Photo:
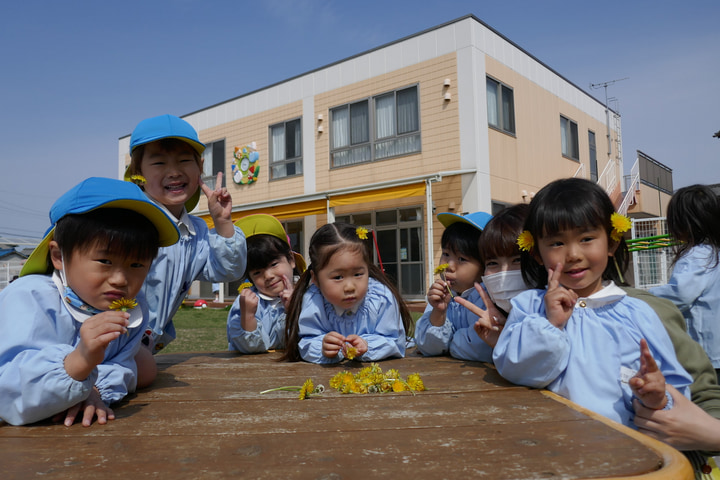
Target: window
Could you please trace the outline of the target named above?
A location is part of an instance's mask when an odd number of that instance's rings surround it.
[[[495,128],[511,134],[515,134],[514,107],[514,99],[513,90],[509,87],[487,76],[486,80],[488,124]]]
[[[420,136],[418,90],[416,86],[377,95],[372,98],[336,107],[331,110],[331,167],[337,167],[369,162],[419,152],[421,148]]]
[[[374,235],[368,235],[366,242],[373,253],[373,259],[378,266],[382,265],[383,270],[400,292],[407,299],[423,299],[425,294],[425,273],[423,211],[421,206],[400,208],[363,213],[355,213],[336,217],[335,221],[350,223],[373,230]]]
[[[302,131],[300,118],[270,126],[270,161],[271,179],[283,178],[302,174]]]
[[[225,139],[209,143],[208,143],[207,144],[202,156],[203,160],[203,164],[202,181],[210,188],[215,190],[216,187],[217,172],[223,172],[223,188],[225,185]]]
[[[578,132],[578,128],[577,123],[561,115],[560,118],[562,155],[577,161],[579,161]]]
[[[596,182],[598,179],[598,166],[597,162],[596,139],[595,134],[592,130],[588,130],[589,155],[590,161],[590,179]]]

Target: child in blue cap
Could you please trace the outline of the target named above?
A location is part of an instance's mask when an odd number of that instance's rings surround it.
[[[415,340],[418,351],[427,356],[449,354],[456,358],[478,361],[489,361],[492,357],[492,350],[478,335],[474,328],[478,317],[459,303],[454,301],[455,296],[459,296],[484,309],[485,305],[474,287],[475,283],[480,282],[484,270],[478,244],[481,233],[488,221],[492,218],[490,214],[483,212],[476,212],[464,216],[451,213],[439,213],[437,218],[445,227],[441,240],[442,251],[440,265],[436,271],[439,277],[430,288],[427,295],[428,304],[425,311],[415,325]]]
[[[57,415],[69,427],[79,414],[84,426],[89,426],[95,416],[101,425],[115,417],[109,405],[120,400],[136,388],[136,367],[134,359],[148,318],[146,306],[140,290],[158,248],[173,244],[180,238],[177,228],[168,216],[148,199],[137,186],[119,180],[90,177],[60,197],[50,209],[51,228],[24,265],[19,278],[0,292],[0,407],[0,419],[14,425],[28,424]]]
[[[124,177],[139,184],[149,198],[172,216],[180,231],[180,240],[175,245],[161,249],[149,272],[143,290],[147,298],[150,315],[148,331],[142,342],[148,347],[138,352],[138,388],[150,385],[158,372],[152,354],[156,353],[177,337],[172,318],[181,305],[193,281],[222,282],[234,281],[242,276],[246,265],[246,241],[241,229],[233,225],[231,216],[232,200],[226,188],[222,188],[222,172],[218,173],[215,190],[211,189],[201,181],[202,161],[201,156],[205,148],[193,127],[185,121],[172,115],[164,115],[140,121],[131,136],[130,147],[131,161]],[[188,214],[198,203],[201,189],[206,196],[214,227],[211,231],[203,219]]]

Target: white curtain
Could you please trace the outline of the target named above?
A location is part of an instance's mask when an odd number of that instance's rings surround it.
[[[349,111],[348,107],[343,107],[332,110],[331,130],[332,136],[332,148],[335,149],[347,146],[349,145]]]
[[[376,139],[384,138],[395,135],[395,100],[393,95],[391,94],[375,98],[375,107],[376,111],[375,115],[376,119]]]
[[[271,131],[272,151],[272,155],[271,162],[281,161],[285,159],[285,129],[283,124],[278,126],[272,127]]]
[[[498,127],[499,126],[498,110],[497,83],[487,78],[486,83],[487,109],[488,124]]]

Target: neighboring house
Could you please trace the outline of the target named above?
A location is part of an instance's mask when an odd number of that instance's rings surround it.
[[[4,288],[12,281],[15,276],[19,275],[21,269],[29,255],[22,252],[18,251],[13,247],[0,246],[0,291]]]
[[[530,201],[536,191],[553,179],[575,176],[586,177],[603,185],[617,205],[621,205],[623,171],[620,116],[605,105],[474,16],[469,15],[184,116],[195,127],[206,146],[204,180],[212,185],[217,171],[223,171],[234,203],[233,219],[259,212],[274,214],[284,223],[294,247],[306,255],[308,240],[317,227],[331,221],[345,221],[368,227],[374,232],[380,262],[408,300],[423,300],[439,257],[442,226],[436,219],[437,212],[495,212],[511,204]],[[128,164],[130,134],[119,139],[119,178]],[[195,212],[212,223],[204,196]]]

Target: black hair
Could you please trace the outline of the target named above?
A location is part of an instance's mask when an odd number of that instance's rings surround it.
[[[675,248],[675,256],[673,260],[673,264],[693,247],[703,244],[710,246],[713,251],[711,262],[713,267],[717,266],[719,261],[718,256],[720,249],[720,201],[711,188],[705,185],[696,184],[678,189],[670,199],[667,209],[667,224],[669,233],[676,241],[680,242]]]
[[[100,245],[111,253],[127,258],[152,259],[157,255],[159,244],[159,234],[153,223],[145,216],[132,210],[117,208],[100,208],[81,214],[68,214],[61,218],[56,225],[53,238],[57,243],[64,258],[69,261],[74,252],[85,250]]]
[[[486,225],[479,239],[478,246],[480,256],[483,267],[490,258],[511,257],[520,255],[520,251],[516,241],[522,230],[530,208],[528,204],[520,203],[508,207],[494,215]]]
[[[249,273],[254,270],[258,270],[266,268],[274,261],[281,257],[285,257],[290,262],[294,260],[293,252],[288,244],[275,236],[267,234],[254,234],[246,238],[247,253],[247,265],[244,276],[249,280]]]
[[[470,224],[463,222],[455,222],[446,227],[441,237],[441,247],[450,251],[454,254],[458,254],[469,257],[481,263],[481,258],[478,246],[478,242],[481,236],[481,230]]]
[[[615,208],[607,193],[597,184],[589,180],[578,178],[568,178],[554,181],[542,188],[531,201],[524,229],[530,232],[536,244],[539,239],[559,233],[564,230],[580,228],[601,228],[607,232],[609,246],[615,242],[611,237],[612,226],[611,217]],[[521,255],[522,274],[526,284],[534,288],[545,288],[548,281],[547,269],[536,260],[537,246],[530,252],[523,251]],[[625,240],[621,237],[614,254],[614,262],[609,260],[601,278],[611,280],[620,285],[626,285],[621,276],[628,266],[629,254]]]
[[[309,289],[312,272],[316,273],[324,268],[335,253],[344,250],[361,253],[368,268],[369,276],[386,286],[391,292],[397,301],[401,318],[408,338],[412,336],[413,322],[408,308],[398,290],[390,281],[381,269],[372,262],[372,256],[368,243],[359,238],[357,231],[357,226],[344,223],[329,223],[316,230],[311,238],[308,253],[310,262],[306,270],[301,276],[296,285],[286,313],[285,338],[285,351],[280,360],[291,361],[299,361],[301,357],[298,347],[299,337],[299,329],[298,322],[302,307],[304,293]]]

